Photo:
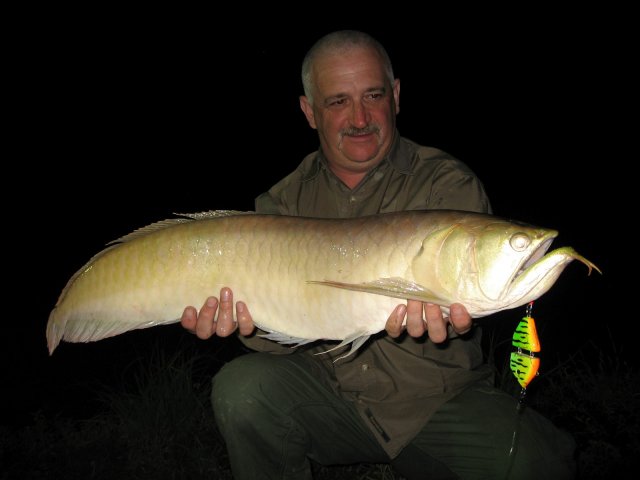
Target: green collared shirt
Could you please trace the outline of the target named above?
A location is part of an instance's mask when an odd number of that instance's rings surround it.
[[[329,372],[333,389],[345,399],[352,401],[382,446],[392,458],[420,431],[440,405],[459,393],[467,386],[491,375],[484,364],[480,343],[480,330],[476,327],[468,334],[458,337],[451,330],[448,342],[434,345],[427,337],[415,339],[405,334],[395,340],[382,332],[370,339],[357,353],[339,361],[333,361],[345,352],[344,348],[327,354],[314,356]],[[300,216],[346,218],[393,211],[431,209],[452,209],[481,212],[491,212],[490,204],[480,181],[465,164],[438,149],[421,146],[396,134],[390,153],[352,190],[331,172],[321,151],[309,154],[294,171],[256,199],[256,212]],[[256,336],[242,339],[252,349],[277,353],[291,353],[292,349]],[[336,344],[316,343],[310,347],[294,349],[297,354],[312,354],[325,351]]]

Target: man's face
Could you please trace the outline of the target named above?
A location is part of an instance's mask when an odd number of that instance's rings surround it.
[[[321,146],[331,166],[335,170],[357,173],[366,172],[380,162],[389,149],[395,132],[395,117],[399,109],[399,80],[395,80],[392,86],[385,73],[381,59],[373,49],[357,48],[338,55],[326,55],[315,62],[313,70],[314,82],[313,105],[310,105],[306,97],[300,97],[301,107],[311,127],[318,130]]]

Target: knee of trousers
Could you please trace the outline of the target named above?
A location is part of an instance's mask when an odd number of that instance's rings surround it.
[[[283,407],[283,391],[282,384],[286,375],[285,356],[276,355],[265,353],[250,353],[237,358],[225,365],[213,378],[211,395],[212,407],[218,424],[223,430],[225,425],[233,424],[235,429],[244,422],[251,424],[264,421],[265,418],[273,418],[279,407]]]

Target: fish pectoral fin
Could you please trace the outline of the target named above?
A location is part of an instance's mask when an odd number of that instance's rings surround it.
[[[328,350],[321,352],[315,353],[318,355],[325,354],[347,345],[351,343],[351,349],[346,354],[339,357],[334,360],[334,363],[341,359],[348,357],[354,353],[369,339],[370,335],[362,332],[358,332],[344,339],[342,342]]]
[[[308,281],[308,283],[322,285],[356,291],[392,297],[402,299],[409,299],[449,306],[450,302],[419,284],[396,277],[390,278],[382,278],[369,282],[357,284],[346,283],[328,280],[320,281]]]

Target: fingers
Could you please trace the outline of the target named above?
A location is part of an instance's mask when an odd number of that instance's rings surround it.
[[[404,320],[406,313],[406,306],[403,304],[401,304],[396,306],[396,307],[388,319],[386,323],[385,328],[387,334],[393,338],[396,338],[400,336],[404,330]]]
[[[195,308],[191,306],[186,307],[181,317],[180,322],[183,327],[193,333],[195,333],[196,324],[197,320],[197,312]]]
[[[193,306],[186,307],[181,317],[180,322],[183,327],[192,333],[196,334],[199,338],[206,339],[210,337],[213,333],[214,329],[213,325],[214,321],[215,312],[217,308],[217,299],[214,297],[208,297],[199,314]]]
[[[251,334],[255,328],[251,315],[245,303],[239,300],[236,305],[236,314],[237,322],[240,334],[244,336],[247,336]]]
[[[450,316],[449,320],[455,332],[459,334],[464,334],[470,331],[473,325],[473,320],[463,305],[458,303],[450,305]]]
[[[407,300],[407,317],[406,326],[408,334],[413,337],[420,337],[427,331],[428,325],[423,319],[423,303],[415,300]],[[430,337],[432,333],[429,331]]]
[[[195,334],[202,339],[207,339],[214,335],[225,337],[229,336],[239,328],[242,335],[250,335],[253,331],[255,327],[250,312],[244,302],[237,302],[236,307],[236,315],[234,319],[233,310],[233,292],[227,287],[223,287],[220,292],[220,301],[215,297],[208,297],[198,313],[194,307],[186,307],[181,317],[180,321],[183,327]]]
[[[430,340],[436,343],[443,343],[447,338],[447,322],[442,313],[440,306],[429,303],[424,304],[425,320]]]
[[[459,334],[464,334],[471,330],[473,324],[473,320],[464,306],[458,303],[450,305],[449,317],[444,316],[440,306],[434,304],[408,300],[406,310],[397,307],[389,318],[385,327],[389,335],[394,338],[398,337],[403,331],[402,323],[406,313],[406,331],[411,336],[417,338],[427,333],[431,341],[438,343],[444,342],[448,336],[448,324],[452,325],[453,331]]]
[[[219,310],[215,330],[216,334],[222,337],[226,337],[236,330],[237,324],[234,319],[233,310],[233,292],[227,287],[223,287],[220,292]]]
[[[201,309],[197,317],[195,328],[195,332],[199,339],[208,339],[216,332],[215,315],[218,308],[218,300],[214,297],[208,297]]]

